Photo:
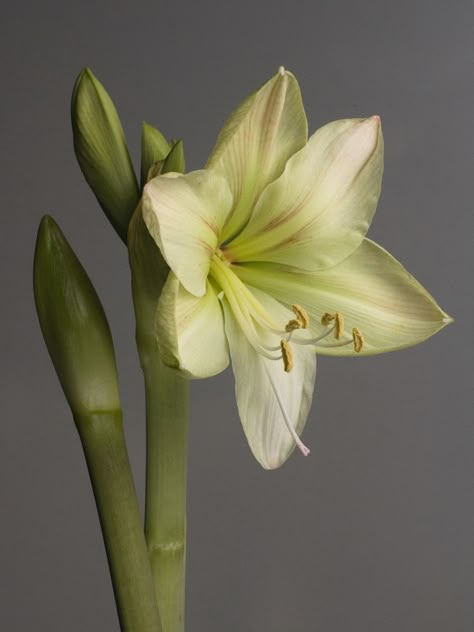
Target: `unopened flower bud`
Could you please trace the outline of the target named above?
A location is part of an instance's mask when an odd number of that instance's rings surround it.
[[[121,238],[126,242],[128,224],[139,200],[139,189],[127,147],[124,132],[114,105],[107,92],[90,70],[86,68],[80,74],[76,82],[72,96],[71,111],[75,153],[84,176],[106,215]]]
[[[74,415],[78,416],[89,413],[107,412],[120,410],[120,404],[116,363],[111,335],[105,314],[100,301],[84,269],[56,223],[51,217],[45,216],[41,222],[38,233],[34,261],[34,290],[36,306],[41,329],[51,358],[66,397]]]

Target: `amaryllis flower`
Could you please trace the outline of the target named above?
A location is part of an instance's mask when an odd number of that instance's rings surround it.
[[[205,168],[185,175],[172,173],[152,178],[145,187],[142,200],[143,218],[170,269],[158,306],[156,318],[159,349],[164,362],[192,378],[205,378],[223,371],[231,360],[235,379],[238,410],[250,447],[263,468],[277,468],[287,459],[296,445],[305,453],[309,452],[300,437],[309,412],[315,380],[317,353],[342,356],[377,354],[414,345],[433,335],[451,320],[426,291],[387,251],[365,237],[379,198],[383,167],[383,141],[379,117],[339,120],[323,126],[308,139],[306,118],[298,85],[293,75],[281,67],[275,76],[240,105],[226,123]]]

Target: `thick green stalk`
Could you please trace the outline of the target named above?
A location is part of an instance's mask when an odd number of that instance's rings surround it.
[[[147,441],[145,533],[163,632],[184,632],[186,540],[186,494],[189,386],[187,381],[165,366],[156,353],[151,361],[143,364],[146,393]]]
[[[136,334],[137,346],[145,379],[146,397],[147,443],[145,532],[163,632],[184,632],[184,618],[186,533],[186,491],[188,403],[189,383],[161,362],[158,345],[159,325],[155,320],[158,301],[169,270],[143,221],[141,208],[138,207],[129,226],[128,241],[136,322]]]
[[[85,454],[99,516],[111,574],[122,632],[161,632],[162,628],[156,603],[153,583],[134,485],[130,468],[123,429],[121,411],[111,412],[100,411],[96,413],[85,413],[75,416],[75,420]]]

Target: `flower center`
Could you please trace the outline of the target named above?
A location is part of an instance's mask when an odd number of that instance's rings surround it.
[[[321,348],[339,347],[352,344],[357,354],[362,350],[364,342],[363,336],[358,328],[353,328],[349,340],[345,336],[343,315],[338,312],[324,314],[321,319],[321,324],[324,328],[321,334],[311,338],[299,335],[299,331],[308,329],[310,322],[308,314],[304,308],[296,303],[291,306],[296,318],[291,319],[285,324],[276,321],[248,288],[232,270],[232,266],[226,259],[221,251],[217,251],[211,262],[210,275],[220,287],[227,299],[236,319],[249,342],[258,353],[270,360],[282,360],[284,370],[289,373],[293,367],[293,355],[290,343],[297,345],[310,345],[316,349]],[[278,345],[267,344],[264,340],[268,338],[268,333],[281,337]],[[331,335],[336,339],[336,343],[320,344]]]
[[[362,350],[364,342],[362,334],[358,328],[353,328],[351,339],[344,339],[344,319],[341,313],[325,313],[321,319],[321,324],[324,329],[321,334],[315,337],[308,337],[307,332],[303,334],[302,330],[307,330],[310,323],[309,315],[303,307],[297,304],[291,305],[295,316],[283,325],[275,320],[262,304],[232,270],[232,266],[226,259],[219,249],[211,259],[210,276],[221,289],[227,300],[236,320],[251,346],[263,357],[272,361],[282,361],[284,371],[290,373],[294,365],[292,345],[310,345],[315,349],[345,346],[352,344],[357,353]],[[303,444],[292,425],[270,371],[267,365],[263,363],[264,367],[283,416],[286,425],[296,444],[304,455],[309,454],[309,449]],[[320,343],[332,335],[337,339],[335,343]],[[279,337],[279,345],[272,340],[275,336]]]

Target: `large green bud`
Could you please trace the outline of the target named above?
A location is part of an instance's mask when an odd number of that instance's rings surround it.
[[[56,223],[50,216],[44,216],[41,222],[38,233],[34,261],[34,292],[37,311],[42,332],[54,366],[68,402],[75,417],[86,414],[120,410],[118,379],[112,337],[102,305],[84,269]]]
[[[72,96],[71,113],[75,153],[84,176],[106,215],[121,238],[126,243],[128,225],[139,199],[139,188],[128,150],[123,129],[112,100],[102,85],[87,67],[80,74],[76,82]]]

